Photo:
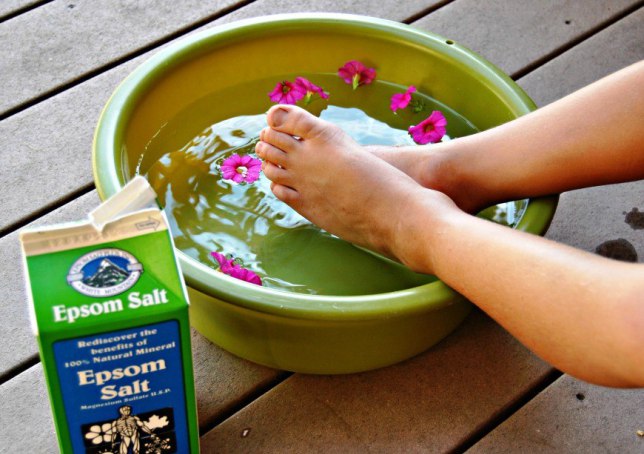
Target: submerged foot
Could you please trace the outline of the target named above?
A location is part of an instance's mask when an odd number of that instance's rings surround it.
[[[269,110],[267,118],[269,127],[262,131],[256,149],[258,156],[264,160],[263,168],[265,174],[272,182],[272,190],[276,197],[287,204],[320,227],[349,241],[407,262],[412,260],[403,246],[406,242],[404,230],[416,221],[419,212],[414,205],[426,204],[425,196],[428,191],[406,174],[366,150],[355,142],[338,127],[314,116],[304,110],[294,106],[274,106]],[[444,203],[453,205],[449,199],[441,194]]]

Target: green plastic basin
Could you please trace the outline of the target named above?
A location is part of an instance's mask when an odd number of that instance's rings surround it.
[[[95,180],[101,198],[107,198],[119,190],[132,177],[146,145],[164,124],[202,97],[244,82],[293,72],[330,72],[352,59],[377,61],[379,79],[416,85],[419,91],[430,95],[454,109],[482,130],[508,121],[535,109],[534,104],[510,78],[479,56],[452,41],[397,23],[379,19],[337,14],[292,14],[253,19],[229,24],[191,35],[162,50],[139,67],[117,88],[102,113],[95,134],[93,157]],[[264,288],[233,279],[177,251],[191,300],[191,324],[210,340],[236,355],[270,367],[308,373],[344,373],[368,370],[392,364],[413,356],[429,348],[456,328],[470,311],[471,304],[440,281],[395,292],[356,296],[327,296],[298,294]],[[542,235],[551,221],[557,202],[556,197],[531,200],[516,228]],[[238,115],[238,105],[213,106],[232,116]]]

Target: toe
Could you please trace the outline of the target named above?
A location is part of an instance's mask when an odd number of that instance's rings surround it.
[[[267,117],[268,125],[274,130],[282,132],[292,136],[297,136],[304,140],[311,139],[324,139],[328,138],[330,134],[336,131],[337,127],[311,114],[305,110],[296,106],[288,105],[273,106],[268,112]]]
[[[270,128],[264,128],[260,134],[260,140],[269,144],[287,153],[294,150],[298,148],[302,144],[297,139],[290,135]]]
[[[262,164],[262,169],[266,177],[273,182],[279,184],[283,184],[288,185],[291,181],[289,172],[285,169],[279,167],[275,165],[270,162],[264,161]]]
[[[256,144],[255,149],[257,155],[262,159],[278,166],[283,167],[287,167],[287,161],[288,155],[281,150],[270,144],[266,142],[261,141]]]
[[[285,203],[292,206],[292,205],[296,204],[299,198],[299,193],[295,190],[289,187],[282,185],[273,183],[271,185],[271,189],[274,195],[280,200]]]

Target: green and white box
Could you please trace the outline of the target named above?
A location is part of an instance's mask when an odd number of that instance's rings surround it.
[[[154,202],[155,194],[143,178],[137,177],[133,182],[90,214],[90,221],[22,232],[20,236],[31,297],[32,318],[47,382],[61,452],[78,454],[119,453],[199,453],[198,435],[187,297],[166,219]]]

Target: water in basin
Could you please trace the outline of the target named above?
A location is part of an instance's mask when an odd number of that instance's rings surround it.
[[[272,105],[266,95],[280,79],[271,78],[209,95],[199,100],[163,126],[147,145],[136,172],[146,176],[156,190],[168,216],[176,246],[191,257],[216,269],[216,264],[210,256],[211,251],[233,255],[260,276],[265,286],[293,292],[346,296],[387,292],[409,288],[434,281],[435,277],[414,273],[403,266],[356,247],[319,229],[272,195],[267,178],[262,175],[256,183],[240,185],[222,179],[216,171],[216,164],[232,154],[252,154],[260,130],[267,125],[264,112]],[[337,124],[361,144],[414,145],[406,129],[427,117],[432,110],[442,110],[448,121],[448,135],[443,140],[467,135],[478,131],[470,122],[448,107],[425,95],[417,94],[416,98],[423,101],[426,110],[416,115],[408,109],[394,115],[389,108],[390,95],[404,91],[407,87],[379,81],[354,91],[334,74],[300,74],[330,92],[329,100],[316,99],[306,108],[320,117]],[[497,222],[511,225],[519,221],[525,202],[512,202],[487,209],[482,215]],[[294,80],[294,75],[285,75],[282,80]]]

